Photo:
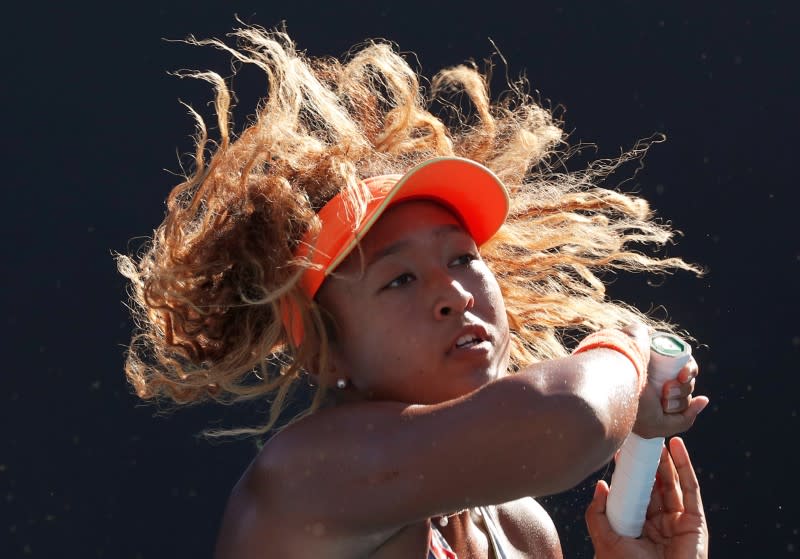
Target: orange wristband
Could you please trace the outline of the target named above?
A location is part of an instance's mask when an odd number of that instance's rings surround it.
[[[631,337],[618,330],[612,329],[604,329],[591,334],[582,340],[573,352],[573,355],[594,349],[601,348],[611,349],[622,354],[630,360],[634,367],[637,373],[639,382],[639,393],[643,389],[647,379],[646,364],[645,358],[637,345]]]

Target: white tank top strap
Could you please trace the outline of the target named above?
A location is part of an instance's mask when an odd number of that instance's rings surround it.
[[[490,507],[478,507],[486,527],[491,545],[494,551],[494,555],[496,559],[509,559],[501,544],[498,536],[501,532],[498,524],[494,517],[490,512]]]

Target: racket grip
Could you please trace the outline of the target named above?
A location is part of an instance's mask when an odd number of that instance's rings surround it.
[[[636,538],[641,536],[647,509],[664,441],[663,437],[645,439],[632,432],[621,447],[611,482],[606,511],[611,527],[620,535]],[[691,357],[691,347],[678,337],[671,334],[656,332],[651,338],[651,354],[648,375],[649,382],[660,392],[665,382],[674,378]]]

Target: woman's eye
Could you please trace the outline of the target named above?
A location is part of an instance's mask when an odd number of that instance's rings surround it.
[[[478,258],[475,255],[470,253],[466,253],[461,255],[452,261],[451,264],[452,266],[467,265]]]
[[[384,288],[395,288],[400,287],[413,281],[414,277],[411,273],[406,273],[397,277],[387,284]]]

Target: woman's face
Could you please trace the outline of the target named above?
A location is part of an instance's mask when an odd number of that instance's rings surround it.
[[[333,348],[334,378],[346,378],[364,398],[426,404],[441,402],[469,393],[504,373],[508,362],[509,331],[504,304],[497,281],[480,256],[473,240],[447,209],[430,201],[412,201],[399,204],[387,210],[362,241],[360,250],[355,250],[323,285],[317,297],[319,302],[334,318],[336,333]]]

